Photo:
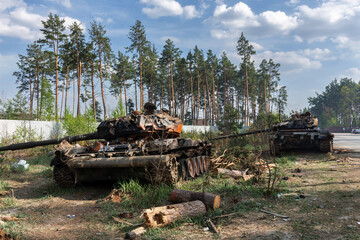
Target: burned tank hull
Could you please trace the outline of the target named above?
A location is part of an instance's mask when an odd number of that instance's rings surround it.
[[[281,151],[292,150],[312,150],[322,152],[332,152],[333,146],[333,135],[326,131],[321,131],[313,130],[315,131],[305,130],[301,131],[301,130],[283,130],[269,135],[270,147],[274,155],[278,155]]]
[[[206,172],[208,168],[211,145],[200,140],[194,140],[180,137],[183,123],[179,118],[172,116],[165,110],[156,110],[155,104],[145,103],[143,112],[133,111],[131,115],[102,121],[97,128],[97,132],[74,136],[67,136],[63,138],[34,142],[18,143],[7,146],[0,147],[0,151],[16,150],[56,144],[55,156],[50,163],[54,168],[53,173],[54,179],[60,186],[73,186],[81,182],[88,182],[104,180],[114,180],[124,178],[140,178],[155,182],[174,183],[182,179],[194,178]],[[84,146],[78,144],[74,146],[69,143],[82,141],[97,140]]]
[[[113,180],[130,178],[137,178],[144,179],[151,182],[163,182],[169,184],[177,183],[177,181],[190,179],[201,175],[206,172],[209,166],[209,157],[212,146],[199,140],[194,140],[186,138],[172,138],[170,139],[157,139],[149,141],[141,140],[131,143],[124,142],[122,143],[116,142],[112,143],[104,142],[97,142],[91,147],[73,146],[65,141],[56,146],[55,156],[51,164],[54,168],[54,179],[59,186],[74,186],[80,183],[89,182]]]
[[[312,115],[308,112],[301,115],[297,113],[293,115],[291,119],[285,122],[280,123],[274,126],[274,131],[269,134],[270,148],[274,155],[278,155],[281,151],[292,150],[312,150],[322,152],[332,152],[333,148],[333,139],[334,135],[327,131],[322,131],[317,128],[318,121],[316,117],[310,116]]]

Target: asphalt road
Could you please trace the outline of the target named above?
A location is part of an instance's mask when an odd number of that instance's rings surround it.
[[[351,151],[352,152],[356,152],[360,153],[360,134],[342,133],[334,133],[334,142],[333,140],[334,149],[347,149]]]

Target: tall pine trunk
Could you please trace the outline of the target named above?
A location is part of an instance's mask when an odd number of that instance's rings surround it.
[[[212,125],[216,124],[215,123],[215,114],[217,109],[216,108],[215,91],[215,85],[214,68],[212,68],[212,110],[213,108],[212,113]]]
[[[124,94],[125,100],[124,98],[125,102],[125,109],[127,115],[127,97],[126,86],[125,71],[124,69],[123,72],[123,82]]]
[[[142,67],[142,57],[141,44],[139,41],[139,62],[140,78],[140,108],[141,110],[144,104],[144,95],[143,84]]]
[[[91,63],[91,80],[92,94],[93,110],[94,119],[96,122],[96,101],[95,97],[94,82],[94,65],[92,60]]]
[[[37,108],[36,106],[37,110],[37,119],[38,121],[40,117],[39,112],[39,102],[40,98],[39,100],[40,94],[40,78],[39,71],[38,67],[36,67],[36,71],[37,85],[36,83],[37,87],[36,85],[37,95]]]
[[[32,118],[33,104],[33,94],[32,83],[31,72],[29,75],[29,83],[30,99],[30,110],[29,108],[30,112],[30,119]]]
[[[101,49],[101,43],[98,43],[98,47],[99,47],[98,51],[99,57],[99,72],[101,88],[101,92],[103,104],[104,112],[104,118],[105,120],[107,115],[105,99],[104,94],[103,80],[102,73],[102,66]]]
[[[68,93],[69,77],[69,66],[67,66],[67,70],[66,81],[65,94],[65,98],[64,111],[66,111],[67,107],[67,99]]]
[[[66,78],[64,78],[63,86],[61,98],[60,111],[60,119],[62,118],[62,114],[63,106],[64,97],[65,91],[64,93],[65,89],[65,86]]]

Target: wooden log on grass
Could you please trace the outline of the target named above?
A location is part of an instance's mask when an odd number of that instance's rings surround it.
[[[206,212],[206,208],[203,202],[198,200],[194,201],[176,204],[164,206],[156,207],[149,209],[144,210],[143,215],[145,219],[145,225],[151,228],[162,227],[174,222],[179,219],[187,217],[191,217],[207,213]]]
[[[170,195],[170,201],[173,203],[177,203],[188,202],[198,200],[202,201],[205,205],[207,209],[215,209],[219,208],[220,204],[220,196],[215,194],[204,192],[200,192],[190,191],[178,189],[173,189],[173,190]]]
[[[131,231],[126,233],[125,238],[128,239],[135,239],[140,236],[146,232],[146,227],[145,229],[142,225],[141,227],[139,227],[135,229],[134,229]]]
[[[230,177],[236,179],[241,179],[245,181],[247,181],[254,177],[254,175],[248,175],[246,174],[248,170],[248,169],[242,171],[238,170],[232,170],[221,168],[217,168],[213,170],[214,175],[215,174],[220,174],[226,177]]]

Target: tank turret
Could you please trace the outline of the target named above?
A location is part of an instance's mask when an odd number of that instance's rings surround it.
[[[296,129],[313,129],[318,126],[318,120],[316,117],[312,116],[310,112],[307,112],[303,114],[299,114],[297,111],[295,114],[291,115],[291,119],[288,120],[274,125],[274,130]]]

